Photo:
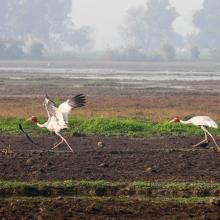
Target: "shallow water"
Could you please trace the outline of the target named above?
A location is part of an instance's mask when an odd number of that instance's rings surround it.
[[[113,68],[115,69],[105,68],[96,68],[92,67],[88,68],[48,68],[50,67],[40,68],[6,68],[0,67],[0,76],[4,77],[8,76],[8,79],[19,80],[25,79],[28,75],[34,78],[43,77],[48,78],[58,78],[56,77],[67,79],[80,79],[78,78],[89,80],[101,80],[99,79],[126,81],[150,81],[154,80],[165,81],[175,80],[180,81],[192,81],[215,80],[220,80],[220,71],[185,71],[159,70],[161,71],[155,70],[141,70],[125,69],[121,69]]]
[[[124,89],[136,91],[147,89],[155,89],[159,91],[167,90],[176,91],[209,92],[219,93],[220,87],[218,82],[220,79],[220,63],[206,63],[202,62],[190,63],[153,63],[117,62],[91,62],[73,61],[69,62],[63,61],[24,61],[20,62],[12,62],[4,63],[0,62],[0,81],[2,93],[1,95],[11,95],[20,94],[22,90],[29,93],[35,88],[34,95],[42,91],[37,87],[41,86],[45,90],[59,88],[59,89],[68,88],[82,88],[94,89],[98,88],[115,90],[116,89],[124,90]]]

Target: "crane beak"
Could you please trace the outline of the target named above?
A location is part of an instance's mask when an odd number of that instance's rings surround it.
[[[175,122],[175,119],[173,119],[168,122],[170,123]]]
[[[25,120],[27,121],[31,121],[31,117],[27,119]]]

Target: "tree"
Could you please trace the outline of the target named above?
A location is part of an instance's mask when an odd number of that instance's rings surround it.
[[[90,29],[85,27],[79,28],[75,28],[75,26],[70,15],[72,11],[72,0],[13,0],[2,0],[0,10],[0,39],[18,39],[24,41],[31,39],[37,40],[42,42],[50,48],[62,48],[63,45],[74,48],[76,44],[77,45],[84,46],[84,44],[91,44]],[[82,36],[83,41],[80,41]],[[69,36],[68,38],[63,36]]]
[[[200,52],[198,47],[196,46],[191,46],[190,49],[191,56],[193,60],[198,60],[200,56]]]
[[[215,48],[210,50],[211,58],[216,61],[220,61],[220,45],[216,45]]]
[[[1,40],[0,45],[0,59],[4,59],[6,55],[7,46],[6,46],[5,42],[2,42]]]
[[[5,56],[6,59],[22,59],[24,57],[24,53],[21,46],[18,44],[14,43],[10,45],[9,46],[6,51]]]
[[[172,45],[168,44],[164,44],[162,48],[162,52],[164,56],[165,59],[168,60],[174,60],[176,57],[176,51],[174,47]]]
[[[220,2],[219,0],[205,0],[203,4],[203,8],[194,15],[193,22],[195,26],[199,29],[199,32],[197,36],[197,44],[202,48],[208,48],[213,49],[220,44]]]
[[[139,48],[149,52],[149,51],[156,50],[160,49],[164,44],[171,44],[174,46],[181,46],[183,42],[181,36],[173,30],[173,23],[178,16],[178,15],[174,8],[170,4],[168,0],[149,0],[146,5],[146,7],[141,7],[131,8],[127,13],[125,19],[125,23],[122,30],[122,33],[124,37],[126,46]]]
[[[23,42],[19,41],[14,41],[8,40],[10,41],[0,41],[0,59],[22,59],[24,56],[23,45],[24,47]]]
[[[35,41],[31,42],[31,43],[28,49],[28,55],[32,58],[41,58],[43,56],[44,50],[44,44],[42,42]]]

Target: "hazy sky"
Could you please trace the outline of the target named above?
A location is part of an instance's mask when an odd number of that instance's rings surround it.
[[[144,5],[148,0],[73,0],[73,17],[76,25],[79,26],[86,25],[91,26],[95,28],[94,35],[96,42],[96,48],[99,49],[114,48],[119,47],[122,43],[119,33],[119,26],[123,23],[123,19],[128,9],[133,6]],[[192,16],[196,10],[200,9],[204,0],[169,0],[172,5],[176,8],[181,17],[178,18],[174,25],[175,29],[179,32],[185,35],[193,31],[194,29],[192,23]]]

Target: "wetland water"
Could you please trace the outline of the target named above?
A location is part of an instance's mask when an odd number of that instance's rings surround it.
[[[39,67],[0,67],[0,73],[2,77],[7,75],[9,79],[19,80],[20,79],[24,79],[29,76],[34,77],[58,77],[68,79],[78,79],[93,80],[97,79],[116,80],[122,82],[133,81],[142,82],[143,80],[158,81],[166,81],[175,80],[182,81],[180,80],[189,81],[216,80],[220,80],[220,69],[211,70],[213,69],[211,67],[209,71],[200,69],[193,70],[188,67],[184,71],[181,67],[179,71],[177,65],[174,70],[170,69],[163,69],[167,67],[160,66],[160,69],[151,69],[147,66],[143,69],[138,69],[138,66],[126,67],[125,65],[124,69],[117,67],[112,66],[111,68],[107,67],[90,66],[86,68],[82,67],[67,67],[65,68],[57,66],[53,67],[50,67],[50,63],[48,63],[48,66],[37,68]]]
[[[201,62],[193,63],[144,63],[122,62],[86,62],[46,61],[33,62],[29,61],[27,62],[18,62],[0,63],[0,82],[2,86],[23,86],[23,89],[27,85],[33,84],[33,88],[37,86],[37,82],[43,85],[46,83],[46,86],[51,87],[59,84],[60,87],[65,84],[72,82],[75,88],[97,87],[108,88],[115,88],[148,89],[169,89],[193,91],[218,92],[220,88],[217,84],[220,79],[220,64],[216,63],[205,63]]]

